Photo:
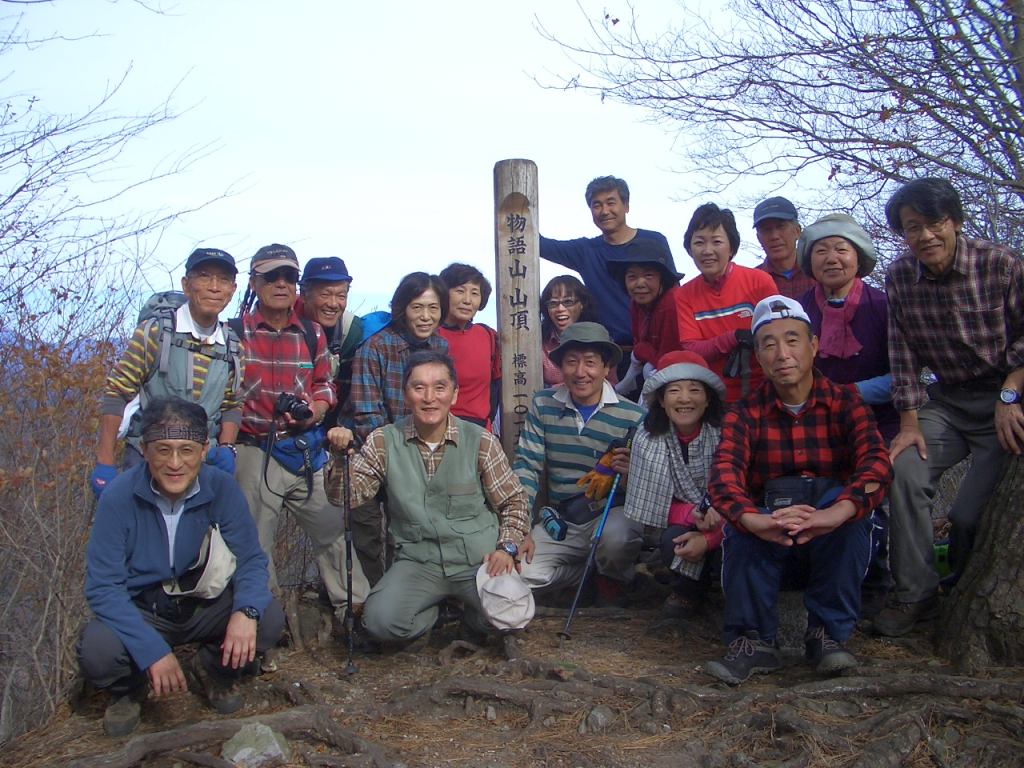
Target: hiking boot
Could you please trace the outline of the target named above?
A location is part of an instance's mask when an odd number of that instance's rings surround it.
[[[404,652],[412,654],[418,654],[426,650],[429,645],[432,635],[432,628],[428,628],[425,632],[407,643],[401,650]]]
[[[700,606],[700,600],[694,596],[679,592],[674,590],[666,599],[662,607],[662,615],[667,618],[682,619],[691,619],[699,612]]]
[[[722,659],[707,662],[704,667],[705,673],[730,685],[736,685],[745,681],[753,674],[765,674],[780,670],[783,665],[782,654],[776,646],[774,638],[770,640],[761,640],[758,633],[752,629],[731,642],[726,656]]]
[[[597,575],[595,580],[597,588],[597,592],[596,607],[617,607],[622,608],[629,607],[632,601],[629,598],[626,592],[624,583],[602,575]]]
[[[805,657],[811,665],[815,667],[816,671],[823,674],[835,674],[847,669],[857,667],[857,660],[844,646],[829,636],[824,627],[809,628],[805,635]]]
[[[207,699],[208,706],[220,714],[231,714],[241,709],[245,705],[242,695],[238,689],[236,679],[225,675],[209,671],[200,658],[200,654],[196,652],[191,665],[193,674],[199,683]]]
[[[886,606],[888,602],[888,591],[873,591],[862,591],[861,606],[859,619],[867,621],[872,621]]]
[[[130,734],[139,724],[141,712],[141,703],[146,697],[149,688],[145,686],[135,691],[120,696],[106,708],[103,719],[103,728],[106,735],[110,737],[121,737]]]
[[[935,618],[939,612],[939,606],[937,598],[933,596],[924,600],[916,602],[894,602],[888,607],[879,612],[872,621],[872,629],[875,634],[891,637],[901,637],[912,631],[918,622]]]

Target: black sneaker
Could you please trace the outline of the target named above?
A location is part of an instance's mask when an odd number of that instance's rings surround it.
[[[894,602],[877,614],[872,621],[872,629],[875,634],[891,637],[901,637],[912,631],[918,622],[932,619],[938,616],[940,608],[937,598],[933,596],[922,601],[916,602]]]
[[[241,709],[244,705],[244,701],[234,678],[210,672],[201,661],[200,654],[196,653],[193,657],[192,664],[192,671],[207,699],[208,705],[215,711],[221,714],[231,714]]]
[[[857,667],[857,660],[844,646],[829,636],[824,627],[809,628],[805,635],[805,656],[809,663],[814,666],[817,672],[824,674],[836,674],[845,669]]]
[[[745,681],[753,674],[764,674],[776,671],[783,667],[782,654],[776,646],[774,638],[763,642],[756,631],[751,630],[731,642],[725,658],[708,662],[704,666],[705,673],[730,685],[736,685]]]
[[[141,712],[141,702],[145,700],[149,688],[143,685],[140,689],[120,696],[106,708],[103,719],[103,728],[106,735],[112,737],[121,737],[130,734],[139,724]]]

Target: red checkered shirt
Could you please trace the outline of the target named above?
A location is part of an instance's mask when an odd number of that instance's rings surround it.
[[[770,380],[737,402],[726,414],[719,446],[714,456],[709,481],[709,490],[713,507],[735,525],[743,513],[757,513],[767,480],[791,476],[831,477],[843,483],[844,488],[836,501],[850,500],[858,510],[853,519],[860,519],[881,503],[892,477],[892,468],[888,453],[870,408],[851,385],[836,385],[815,370],[812,389],[802,410],[795,416],[783,406]],[[869,493],[865,487],[875,482],[880,487]]]
[[[272,419],[273,408],[280,393],[287,392],[300,397],[305,395],[310,401],[325,401],[331,409],[337,402],[325,337],[320,326],[314,323],[317,341],[315,361],[311,360],[302,327],[293,309],[288,324],[278,332],[264,322],[258,308],[243,316],[244,344],[246,363],[243,390],[245,394],[241,431],[262,440],[266,439]]]
[[[899,410],[917,410],[926,402],[926,390],[920,379],[922,367],[927,366],[943,383],[960,384],[983,379],[994,379],[993,388],[997,390],[1008,372],[1024,367],[1024,262],[1014,251],[987,241],[969,239],[959,236],[954,264],[943,276],[935,276],[908,253],[889,267],[886,277],[886,290],[890,306],[888,335],[892,382],[893,404]]]
[[[815,287],[817,283],[813,277],[802,272],[798,264],[789,277],[775,270],[768,258],[756,268],[767,273],[774,279],[778,293],[789,298],[799,299],[802,294]]]

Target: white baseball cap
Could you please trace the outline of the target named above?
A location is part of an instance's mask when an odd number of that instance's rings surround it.
[[[760,327],[775,320],[791,318],[801,320],[809,325],[811,324],[810,319],[803,307],[798,301],[781,295],[774,295],[761,300],[755,307],[751,324],[751,331],[755,334]]]

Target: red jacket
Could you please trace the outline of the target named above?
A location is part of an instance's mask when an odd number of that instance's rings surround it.
[[[672,285],[658,298],[653,310],[649,312],[634,301],[630,301],[631,328],[634,339],[633,355],[642,363],[649,363],[656,366],[661,356],[668,352],[681,349],[677,316],[677,295],[680,290],[679,285]]]

